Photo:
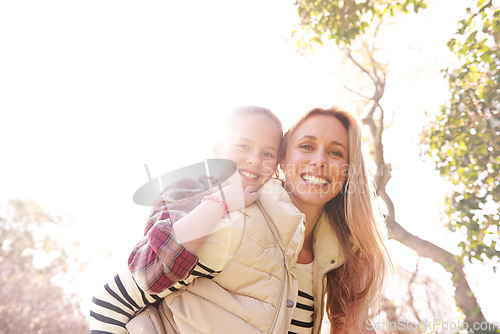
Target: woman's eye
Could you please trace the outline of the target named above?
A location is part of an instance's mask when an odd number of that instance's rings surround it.
[[[302,144],[304,145],[300,145],[300,148],[306,150],[311,150],[313,149],[310,145],[306,144]]]
[[[241,144],[237,145],[238,147],[244,150],[248,150],[249,148],[249,146],[245,144]]]
[[[340,152],[336,151],[332,151],[328,153],[331,154],[329,155],[336,157],[342,158],[343,156],[344,155]]]

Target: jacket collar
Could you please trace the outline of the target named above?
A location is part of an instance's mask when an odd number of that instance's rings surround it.
[[[344,261],[344,254],[336,234],[330,223],[327,213],[323,211],[314,228],[313,233],[313,248],[315,260],[319,266],[319,268],[323,275],[330,270],[334,269],[341,265]]]
[[[259,201],[262,206],[271,219],[273,224],[276,228],[277,239],[282,249],[286,249],[291,246],[290,244],[297,230],[304,221],[306,216],[302,213],[292,204],[289,196],[282,186],[281,181],[276,179],[271,179],[259,189]]]

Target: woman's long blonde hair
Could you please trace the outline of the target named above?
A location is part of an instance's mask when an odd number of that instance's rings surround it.
[[[345,257],[344,264],[327,274],[326,299],[326,311],[331,324],[332,333],[347,327],[359,332],[378,306],[380,300],[384,278],[391,264],[385,245],[385,237],[382,231],[383,219],[376,205],[374,189],[372,179],[368,174],[362,152],[361,130],[353,115],[335,107],[327,109],[315,108],[308,112],[285,133],[280,154],[280,161],[284,161],[287,148],[290,138],[300,125],[307,119],[315,115],[334,117],[341,121],[348,132],[349,140],[348,169],[346,181],[340,193],[325,205],[325,210],[330,219],[330,224],[336,233]],[[355,246],[353,250],[353,241]]]

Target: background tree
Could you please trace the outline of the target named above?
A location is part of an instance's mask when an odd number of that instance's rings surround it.
[[[398,241],[414,250],[421,256],[429,258],[442,265],[451,275],[455,289],[455,300],[469,324],[486,321],[478,303],[468,284],[463,269],[463,263],[453,254],[434,244],[420,238],[408,232],[396,221],[395,207],[385,188],[391,177],[391,165],[385,162],[384,151],[382,140],[383,132],[387,124],[385,112],[381,102],[385,92],[387,65],[375,59],[375,37],[379,25],[398,12],[417,12],[426,6],[424,1],[393,1],[389,2],[381,0],[362,2],[352,0],[346,1],[321,1],[301,0],[297,3],[305,38],[305,45],[311,45],[311,41],[321,44],[326,40],[332,40],[345,52],[347,57],[364,75],[371,82],[372,92],[364,95],[360,90],[347,88],[368,101],[362,120],[369,127],[371,135],[371,148],[376,167],[375,180],[378,194],[387,207],[387,223],[390,230],[389,237]],[[490,82],[498,79],[498,60],[493,56],[493,52],[485,49],[484,40],[474,41],[475,34],[466,39],[471,52],[464,57],[471,58],[473,53],[477,58],[494,59],[490,64],[497,76],[490,76]],[[492,166],[494,162],[490,159],[483,165],[490,170],[488,184],[493,185],[495,181],[490,177],[493,172],[498,178],[498,159],[496,169]],[[459,73],[463,76],[472,71],[475,78],[479,70],[469,69],[465,63],[462,72],[455,74],[453,81],[462,81]],[[488,90],[489,96],[486,103],[494,102],[498,95],[497,90]],[[498,34],[498,30],[488,28],[492,23],[497,25],[492,18],[485,24],[483,30]],[[484,157],[489,147],[494,147],[492,143],[478,148]],[[363,37],[369,31],[374,32],[369,43]],[[488,177],[485,173],[478,172],[481,181]],[[471,19],[462,21],[462,28],[471,23]],[[495,218],[498,226],[498,216],[491,215],[490,226]],[[480,208],[479,204],[471,207],[471,202],[464,202],[470,204],[468,209]],[[492,11],[490,17],[498,17],[498,12]],[[475,240],[481,233],[478,225]],[[487,123],[490,128],[495,124],[494,120]],[[483,182],[483,190],[488,188],[487,182]],[[458,106],[461,97],[455,95]],[[481,46],[480,51],[473,51],[477,46]],[[491,138],[498,138],[498,134],[493,134]],[[467,241],[461,244],[466,249]],[[443,124],[439,121],[437,129]],[[450,47],[457,44],[452,41]],[[484,196],[486,192],[482,191],[480,195]],[[441,133],[436,132],[436,139]],[[457,146],[452,141],[450,146]],[[490,203],[494,196],[489,196]],[[450,208],[450,216],[454,208]],[[465,128],[469,128],[465,121]],[[475,163],[480,159],[473,159]],[[447,114],[452,119],[453,115]],[[484,21],[485,16],[481,14]]]
[[[450,85],[450,96],[447,102],[441,109],[433,123],[424,133],[423,140],[428,146],[429,155],[433,158],[439,171],[453,186],[452,192],[448,195],[446,203],[449,227],[453,231],[463,231],[465,236],[460,244],[462,259],[492,260],[498,263],[500,256],[499,204],[500,200],[500,155],[498,151],[500,145],[500,3],[480,0],[467,9],[468,16],[459,22],[459,27],[455,37],[448,42],[449,49],[458,57],[460,67],[447,69],[445,73]]]
[[[52,216],[43,211],[34,201],[12,200],[0,210],[0,243],[2,251],[0,255],[0,327],[0,333],[10,334],[43,333],[88,333],[87,321],[80,311],[78,299],[75,294],[67,293],[56,281],[67,281],[69,272],[79,273],[81,269],[74,257],[74,245],[69,244],[64,238],[64,233],[69,226],[63,217]],[[70,269],[70,264],[78,266]]]
[[[452,298],[451,293],[445,289],[431,277],[420,272],[419,269],[419,264],[427,260],[419,258],[414,271],[410,271],[400,268],[396,271],[397,279],[391,290],[395,290],[400,292],[390,300],[386,300],[383,305],[382,312],[375,318],[381,323],[404,324],[395,328],[391,333],[428,333],[429,329],[427,325],[430,319],[455,319],[457,311],[455,307],[448,303],[443,303],[442,300]],[[434,324],[438,333],[440,332],[439,323]]]
[[[350,0],[319,1],[303,0],[298,0],[297,5],[302,27],[313,33],[310,40],[321,44],[324,39],[331,40],[340,46],[350,45],[352,41],[362,34],[375,22],[380,21],[389,14],[391,16],[398,12],[408,13],[413,12],[417,13],[421,9],[426,8],[425,0],[397,0],[393,1],[379,0],[362,1]]]

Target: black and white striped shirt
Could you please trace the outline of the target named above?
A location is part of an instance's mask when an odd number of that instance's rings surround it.
[[[313,310],[314,312],[313,303],[314,302],[313,295],[313,289],[312,274],[313,262],[306,264],[296,264],[299,286],[297,303],[289,329],[288,334],[311,334],[314,323],[313,318]]]

